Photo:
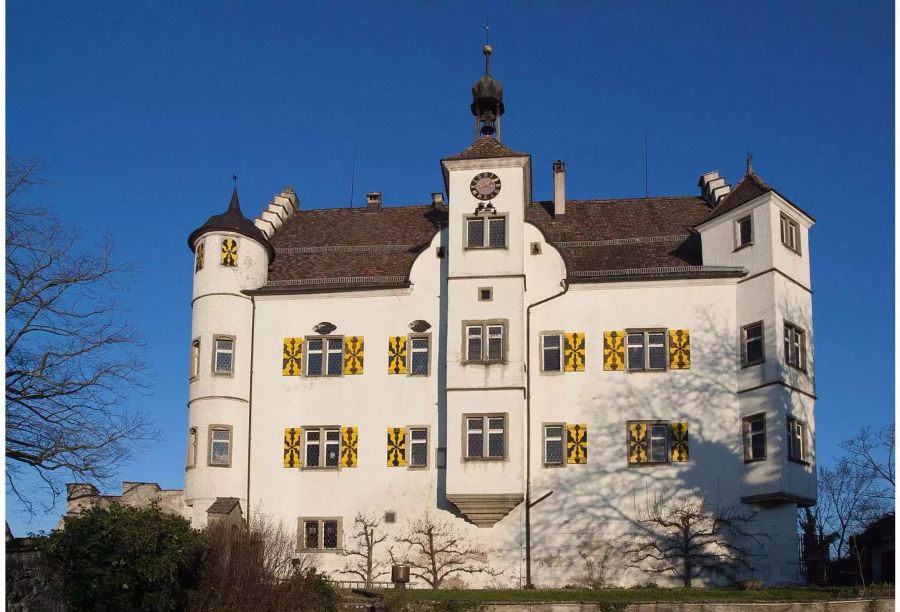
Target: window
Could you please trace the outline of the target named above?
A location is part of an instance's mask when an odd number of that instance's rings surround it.
[[[496,216],[479,216],[466,218],[466,244],[467,248],[506,248],[506,216],[494,215]]]
[[[801,251],[799,226],[797,222],[782,213],[780,217],[781,235],[781,241],[786,247],[799,254]]]
[[[411,336],[409,340],[411,356],[411,366],[409,369],[409,376],[427,376],[429,373],[429,354],[430,336]]]
[[[805,370],[806,364],[805,333],[803,329],[791,323],[784,321],[784,350],[785,360],[788,365],[801,370]]]
[[[189,437],[187,449],[187,454],[186,467],[191,468],[195,467],[196,463],[197,439],[197,429],[193,427],[189,429]]]
[[[759,414],[743,419],[743,433],[744,461],[748,462],[764,460],[766,457],[766,425],[765,414]]]
[[[305,439],[305,468],[339,467],[341,437],[339,428],[311,427],[303,428]]]
[[[752,221],[751,216],[746,216],[736,221],[736,248],[740,248],[744,246],[752,244],[753,240],[752,231]]]
[[[564,425],[560,424],[544,425],[544,465],[565,465],[564,448]]]
[[[409,428],[409,444],[410,452],[409,467],[426,467],[428,463],[427,461],[428,453],[428,440],[426,428]]]
[[[233,374],[234,342],[234,338],[226,336],[217,336],[214,340],[215,347],[214,356],[214,374],[227,375]]]
[[[667,462],[669,457],[668,448],[668,439],[670,428],[669,424],[651,424],[649,427],[649,449],[648,458],[650,463],[660,463]]]
[[[342,520],[338,518],[300,518],[300,525],[300,549],[318,551],[336,551],[342,549]]]
[[[195,272],[199,272],[203,268],[204,262],[205,248],[205,244],[202,240],[196,247],[195,262]]]
[[[198,377],[200,369],[200,339],[198,337],[192,341],[191,348],[190,375],[190,379],[192,380]]]
[[[542,370],[548,372],[558,372],[562,371],[562,335],[558,333],[542,334]]]
[[[500,460],[506,457],[506,415],[468,415],[464,417],[466,438],[465,443],[465,459],[473,459]]]
[[[788,448],[788,458],[792,461],[804,463],[807,461],[806,434],[806,423],[793,417],[787,417]]]
[[[631,371],[653,371],[665,370],[667,362],[666,333],[663,329],[650,331],[635,330],[627,332],[627,369]]]
[[[464,324],[465,336],[465,361],[470,362],[480,362],[484,363],[504,361],[505,355],[506,322],[468,322]]]
[[[492,301],[492,288],[489,287],[485,288],[478,288],[478,301]]]
[[[231,463],[232,431],[231,426],[223,425],[211,425],[209,431],[209,466],[230,467]]]
[[[308,376],[341,376],[343,369],[343,338],[308,338],[305,343],[306,347],[306,367]]]
[[[764,357],[763,324],[761,321],[742,327],[742,365],[746,367],[763,363]]]

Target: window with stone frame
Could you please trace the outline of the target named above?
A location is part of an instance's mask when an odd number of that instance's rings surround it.
[[[189,430],[189,437],[187,451],[186,468],[192,468],[196,466],[197,446],[197,428],[192,426]]]
[[[305,459],[304,468],[338,468],[340,460],[341,431],[339,427],[303,427],[304,441],[304,453]]]
[[[565,465],[565,441],[566,429],[564,424],[547,424],[543,426],[544,446],[544,465]]]
[[[766,459],[766,417],[764,413],[744,418],[742,422],[743,428],[743,437],[744,459],[745,462],[761,461]]]
[[[483,215],[466,217],[465,221],[466,233],[466,247],[471,249],[482,248],[505,248],[507,244],[507,223],[505,215]]]
[[[806,422],[792,417],[787,417],[788,456],[788,459],[795,462],[804,463],[808,463],[807,438],[807,426]]]
[[[214,338],[213,373],[217,375],[232,375],[234,364],[234,351],[235,339],[231,336],[217,336]]]
[[[667,336],[666,330],[652,329],[654,330],[627,330],[626,335],[626,366],[628,371],[665,371],[668,363]]]
[[[191,344],[190,369],[190,374],[189,376],[190,380],[196,379],[199,375],[200,369],[200,349],[201,343],[200,338],[195,338]]]
[[[784,354],[786,363],[794,368],[805,371],[806,367],[806,352],[805,331],[800,327],[790,322],[784,321],[783,330]]]
[[[408,340],[410,365],[408,372],[410,376],[429,376],[430,354],[430,336],[426,335],[419,336],[411,335]]]
[[[784,246],[800,255],[801,250],[800,237],[800,231],[798,223],[783,213],[780,216],[780,221],[781,241]]]
[[[502,460],[506,458],[507,442],[506,435],[507,419],[505,414],[492,414],[488,415],[464,415],[464,423],[465,439],[464,458],[470,460]]]
[[[764,329],[762,320],[742,327],[741,332],[742,360],[742,366],[747,367],[764,363],[765,359],[764,352]]]
[[[752,217],[749,215],[735,221],[735,228],[736,248],[740,248],[749,245],[753,243],[753,236]]]
[[[465,353],[465,363],[491,363],[502,362],[505,358],[507,325],[505,321],[472,321],[464,323]]]
[[[308,337],[304,343],[306,376],[341,376],[343,371],[344,337]]]
[[[212,425],[209,429],[209,446],[208,465],[216,467],[231,467],[232,445],[232,434],[233,428],[228,425]]]
[[[410,427],[408,430],[408,438],[409,460],[408,465],[411,467],[427,467],[428,463],[428,432],[427,428],[421,427]]]
[[[302,517],[298,520],[300,525],[298,549],[306,551],[325,552],[343,550],[342,537],[342,519],[338,517],[327,517],[323,518],[313,517]]]

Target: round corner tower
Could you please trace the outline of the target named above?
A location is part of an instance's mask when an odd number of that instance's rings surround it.
[[[195,255],[192,301],[192,325],[190,365],[188,446],[184,493],[193,526],[205,527],[208,507],[221,497],[240,499],[242,513],[246,516],[247,502],[249,419],[251,375],[251,350],[253,327],[253,302],[243,291],[261,287],[266,283],[268,267],[276,254],[265,233],[243,215],[235,187],[228,208],[223,214],[213,216],[189,235],[188,244]]]

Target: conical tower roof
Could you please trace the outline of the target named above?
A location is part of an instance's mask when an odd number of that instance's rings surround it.
[[[244,216],[241,210],[237,190],[235,186],[228,208],[224,213],[212,216],[202,225],[191,233],[188,239],[189,248],[194,251],[196,239],[203,234],[214,231],[227,231],[237,233],[257,241],[266,248],[271,263],[275,258],[275,251],[263,232],[251,221]]]

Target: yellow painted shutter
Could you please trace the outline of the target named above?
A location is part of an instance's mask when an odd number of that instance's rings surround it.
[[[341,454],[340,463],[342,467],[357,467],[358,455],[358,428],[354,426],[341,427]]]
[[[233,267],[237,266],[238,248],[237,241],[232,238],[225,238],[222,240],[221,255],[221,265],[229,267]]]
[[[283,359],[282,376],[300,376],[302,373],[302,349],[303,337],[285,337],[283,340]]]
[[[585,336],[584,332],[568,332],[564,334],[564,370],[567,372],[580,372],[585,370]]]
[[[566,451],[567,463],[572,464],[585,464],[587,461],[587,424],[567,424],[567,438]]]
[[[691,364],[691,351],[689,330],[685,329],[681,330],[669,330],[669,369],[689,369]]]
[[[388,428],[387,433],[387,463],[388,467],[401,467],[406,465],[406,428]]]
[[[640,464],[648,462],[648,438],[647,431],[648,427],[646,423],[628,423],[628,462],[631,464]]]
[[[364,349],[364,341],[363,336],[346,336],[344,343],[344,375],[354,375],[363,373]]]
[[[284,468],[292,468],[301,467],[301,452],[302,428],[285,428],[284,432]]]
[[[671,423],[671,460],[674,462],[687,462],[689,458],[688,433],[688,423]]]
[[[407,336],[394,336],[389,338],[389,345],[388,349],[389,353],[388,374],[407,374]]]
[[[625,368],[625,331],[604,331],[604,370],[609,371],[623,371]]]
[[[197,246],[196,251],[196,261],[195,272],[202,270],[204,264],[205,244],[204,242],[200,242]]]

